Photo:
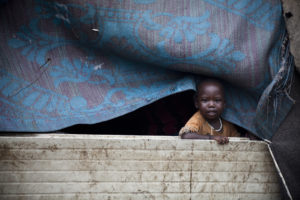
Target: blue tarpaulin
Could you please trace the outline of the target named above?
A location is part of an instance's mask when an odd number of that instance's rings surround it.
[[[54,0],[50,1],[36,0],[17,1],[11,0],[0,3],[0,98],[0,131],[52,131],[76,124],[90,124],[105,121],[128,113],[164,97],[195,88],[195,78],[208,77],[216,77],[223,80],[225,85],[227,106],[223,115],[224,118],[254,133],[260,137],[269,139],[276,130],[294,103],[289,97],[289,88],[293,70],[293,63],[289,53],[284,21],[282,17],[280,0],[113,0],[91,1],[87,0]]]

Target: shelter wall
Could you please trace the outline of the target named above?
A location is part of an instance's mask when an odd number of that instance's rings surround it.
[[[280,199],[280,193],[276,170],[265,143],[261,141],[252,141],[240,138],[231,138],[229,145],[218,145],[215,141],[205,140],[182,140],[177,137],[163,136],[136,136],[92,135],[43,134],[27,135],[15,135],[1,136],[0,141],[0,199],[106,199],[138,199],[235,199]]]

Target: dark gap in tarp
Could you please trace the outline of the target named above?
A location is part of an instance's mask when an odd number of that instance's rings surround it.
[[[65,128],[60,131],[68,133],[101,134],[110,134],[141,135],[178,135],[179,130],[186,122],[192,115],[195,111],[193,100],[194,91],[190,90],[185,92],[180,93],[166,97],[144,107],[120,117],[100,123],[90,125],[84,124],[80,124],[72,126]]]

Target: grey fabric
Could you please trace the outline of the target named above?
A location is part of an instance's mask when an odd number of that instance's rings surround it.
[[[284,121],[272,138],[271,148],[281,171],[283,175],[289,189],[294,200],[300,199],[300,76],[296,72],[294,82],[292,87],[291,96],[295,101],[294,105]],[[289,199],[284,187],[282,186],[284,192],[283,195],[283,199]]]

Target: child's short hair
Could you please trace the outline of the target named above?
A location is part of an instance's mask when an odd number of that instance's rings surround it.
[[[225,89],[223,84],[221,80],[214,78],[207,78],[203,79],[196,79],[196,94],[194,95],[198,95],[199,89],[200,86],[204,83],[208,82],[217,83],[220,87],[223,92],[224,96],[225,94]]]

